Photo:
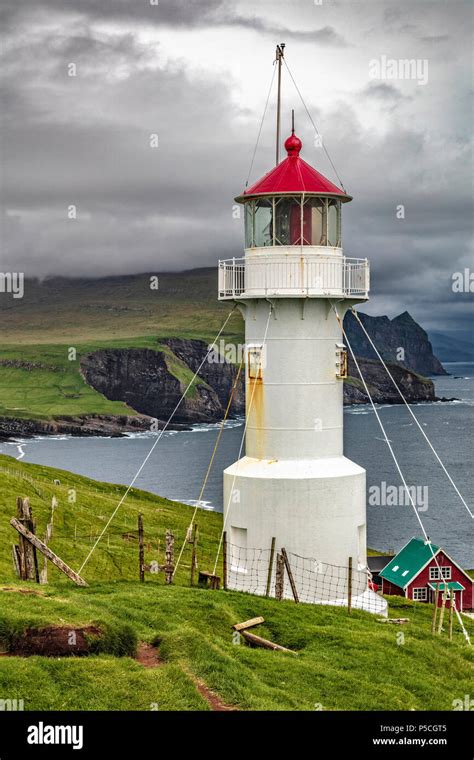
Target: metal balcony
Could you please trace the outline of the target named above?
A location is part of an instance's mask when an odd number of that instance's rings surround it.
[[[368,298],[370,273],[368,260],[341,256],[319,255],[306,256],[296,253],[283,255],[274,254],[250,256],[219,261],[219,300],[229,300],[268,297],[317,297],[321,298],[336,297],[354,298],[363,300]]]

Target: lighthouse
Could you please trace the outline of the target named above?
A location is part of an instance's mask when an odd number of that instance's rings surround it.
[[[303,144],[293,129],[285,142],[286,158],[234,200],[243,206],[245,226],[245,251],[244,258],[219,261],[219,299],[235,301],[245,320],[245,368],[246,412],[245,451],[238,461],[224,471],[224,522],[229,544],[227,564],[227,587],[264,594],[266,590],[266,567],[261,569],[257,585],[250,564],[257,551],[269,564],[271,542],[296,556],[313,560],[317,567],[348,568],[348,557],[356,571],[366,569],[366,474],[363,468],[343,455],[343,384],[347,371],[347,353],[343,342],[342,321],[348,308],[369,299],[369,261],[344,256],[342,244],[342,208],[353,198],[302,159]],[[322,581],[315,585],[314,601],[342,603],[347,595],[347,585],[329,586]],[[364,609],[367,594],[367,577],[362,571],[353,592]]]

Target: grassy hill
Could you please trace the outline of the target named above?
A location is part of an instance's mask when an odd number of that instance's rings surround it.
[[[44,344],[76,345],[103,340],[112,341],[134,339],[129,345],[143,345],[134,343],[135,338],[177,336],[212,340],[232,307],[229,303],[217,301],[217,268],[202,268],[183,272],[160,274],[158,290],[150,288],[150,274],[119,276],[96,279],[84,279],[52,278],[44,281],[26,280],[24,299],[0,298],[0,314],[2,322],[1,344],[19,345]],[[237,312],[229,324],[226,336],[243,337],[243,323]]]
[[[16,514],[16,497],[28,495],[38,527],[37,532],[41,539],[50,518],[52,497],[56,498],[58,505],[54,513],[54,531],[50,546],[74,569],[78,569],[86,557],[93,543],[124,493],[125,486],[102,483],[65,471],[37,465],[24,464],[11,457],[0,455],[0,475],[2,486],[0,492],[0,579],[10,582],[15,579],[11,559],[10,544],[17,538],[8,521]],[[84,574],[86,580],[109,579],[114,581],[135,579],[137,575],[137,518],[140,511],[143,515],[148,562],[155,559],[164,564],[164,537],[166,529],[171,528],[175,535],[176,546],[181,547],[194,509],[186,504],[176,507],[176,503],[138,489],[131,489],[100,546],[100,550],[93,554]],[[200,544],[201,560],[207,562],[214,561],[221,528],[222,516],[214,512],[201,511],[198,516],[203,523]],[[186,551],[178,574],[189,578],[190,564],[190,551]],[[61,585],[70,584],[64,575],[51,566],[50,571],[51,580]],[[158,582],[156,575],[150,575],[151,582]]]
[[[9,548],[16,535],[8,523],[15,510],[15,497],[29,495],[41,537],[49,516],[52,495],[58,499],[51,547],[77,570],[91,548],[91,542],[117,504],[124,489],[51,468],[24,464],[2,455],[0,465],[3,486],[0,495],[0,640],[6,650],[13,636],[27,628],[49,625],[73,626],[99,624],[109,631],[108,644],[100,654],[82,658],[0,657],[0,694],[25,699],[25,709],[211,710],[214,694],[226,705],[242,710],[429,709],[452,710],[452,700],[470,692],[473,672],[473,655],[457,626],[453,642],[430,634],[432,606],[390,597],[391,615],[409,617],[411,622],[402,628],[379,624],[371,614],[341,609],[275,601],[235,592],[213,591],[189,587],[190,551],[187,546],[174,585],[165,587],[162,574],[147,574],[146,584],[137,583],[137,543],[134,536],[138,511],[144,514],[146,559],[163,561],[163,539],[166,528],[174,530],[177,550],[182,544],[192,509],[138,490],[131,492],[83,573],[90,586],[79,589],[50,565],[48,586],[20,583],[13,574]],[[249,648],[243,643],[233,644],[231,624],[260,614],[266,619],[260,634],[296,651],[298,655]],[[221,515],[200,511],[198,556],[200,569],[211,568],[221,528]],[[160,660],[156,667],[146,668],[131,656],[137,642],[156,643]]]
[[[101,348],[159,348],[159,338],[174,336],[212,341],[232,308],[230,304],[217,302],[216,270],[200,269],[195,271],[160,275],[158,291],[150,289],[150,274],[89,280],[56,278],[42,282],[27,280],[25,286],[25,298],[17,300],[3,297],[0,301],[0,316],[2,323],[0,342],[0,417],[47,420],[55,417],[81,415],[133,415],[135,411],[121,401],[111,401],[85,383],[79,371],[81,357]],[[243,321],[237,312],[232,316],[222,337],[228,341],[243,341]],[[181,381],[190,379],[181,377],[183,369],[176,360],[171,369]]]

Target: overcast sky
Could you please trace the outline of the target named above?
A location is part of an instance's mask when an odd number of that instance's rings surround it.
[[[428,329],[468,329],[470,294],[452,293],[452,274],[473,266],[471,245],[472,157],[470,152],[472,3],[455,0],[435,3],[423,0],[374,1],[302,0],[158,0],[59,0],[2,0],[3,57],[3,207],[1,271],[24,271],[26,276],[114,274],[185,269],[216,264],[217,259],[242,254],[243,221],[234,218],[233,199],[244,187],[272,74],[275,43],[286,42],[286,59],[353,203],[344,206],[343,239],[346,255],[370,257],[372,270],[371,300],[364,310],[393,317],[405,308]],[[285,69],[283,83],[283,139],[289,131],[291,107],[296,109],[296,131],[303,141],[302,157],[335,182],[335,176]],[[251,176],[255,180],[273,166],[275,106],[273,92]],[[419,60],[420,78],[371,78],[371,61],[384,58]],[[77,219],[67,219],[70,205],[77,206]],[[396,218],[399,203],[405,207],[405,219]],[[158,134],[158,148],[149,146],[152,134]]]

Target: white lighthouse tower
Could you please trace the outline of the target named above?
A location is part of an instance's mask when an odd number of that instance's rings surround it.
[[[366,471],[343,455],[343,379],[348,368],[340,320],[351,305],[367,300],[369,288],[369,261],[344,257],[341,239],[341,207],[352,198],[300,158],[302,142],[293,132],[285,142],[287,157],[235,200],[244,205],[245,227],[245,258],[219,261],[219,298],[236,301],[245,321],[246,361],[246,454],[224,471],[224,517],[229,546],[227,587],[265,594],[267,573],[263,567],[257,584],[248,564],[256,551],[268,558],[271,541],[291,554],[316,560],[320,566],[347,568],[349,556],[356,571],[366,568]],[[348,589],[344,584],[329,586],[322,577],[313,601],[342,603]],[[367,589],[367,576],[361,571],[352,593],[360,600],[355,606],[370,608],[376,596],[379,614],[385,602]]]

